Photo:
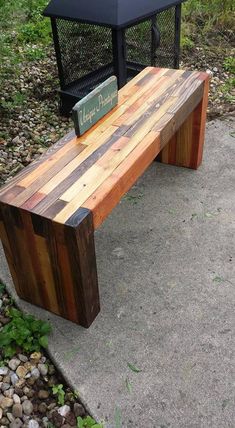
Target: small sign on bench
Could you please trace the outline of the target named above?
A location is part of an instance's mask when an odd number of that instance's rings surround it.
[[[118,95],[117,78],[114,76],[113,75],[77,103],[75,105],[72,110],[72,114],[75,128],[76,135],[81,136],[100,119],[116,106],[118,101]]]

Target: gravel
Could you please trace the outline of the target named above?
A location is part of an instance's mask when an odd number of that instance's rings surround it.
[[[74,394],[66,384],[57,370],[46,354],[42,352],[35,352],[30,354],[24,353],[19,349],[19,353],[11,359],[6,360],[5,365],[0,365],[0,428],[6,427],[13,428],[35,428],[52,426],[66,428],[76,427],[76,416],[86,416],[87,414],[83,406],[79,402],[76,394]],[[2,296],[3,303],[0,319],[0,331],[5,323],[6,317],[5,312],[12,304],[11,300],[5,291]],[[63,405],[59,404],[57,396],[53,394],[52,387],[62,384],[65,395]]]

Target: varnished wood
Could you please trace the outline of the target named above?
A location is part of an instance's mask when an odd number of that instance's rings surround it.
[[[170,164],[196,168],[200,165],[202,157],[206,117],[209,78],[206,73],[148,67],[119,91],[119,101],[117,106],[83,135],[78,139],[72,131],[52,147],[38,159],[22,171],[0,190],[0,235],[17,293],[23,298],[63,317],[86,327],[90,325],[99,311],[99,300],[94,239],[94,230],[101,224],[123,196],[157,156],[163,162]]]

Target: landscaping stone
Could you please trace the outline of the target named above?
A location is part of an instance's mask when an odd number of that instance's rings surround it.
[[[16,385],[19,380],[19,377],[15,374],[17,373],[13,373],[11,376],[11,381],[12,385]]]
[[[28,399],[24,401],[23,400],[22,407],[23,411],[25,415],[30,416],[33,411],[33,405]]]
[[[15,404],[19,404],[21,401],[19,395],[15,394],[13,394],[13,400]]]
[[[17,403],[18,404],[14,404],[12,408],[12,413],[15,418],[21,418],[23,413],[23,409],[21,404]]]
[[[48,398],[49,396],[49,391],[45,390],[39,390],[38,394],[38,398],[43,400]]]
[[[28,424],[28,428],[39,428],[39,424],[36,420],[32,419],[30,420],[29,420]]]
[[[28,371],[26,367],[24,366],[20,366],[16,369],[16,373],[19,378],[24,378],[26,375]]]
[[[23,422],[19,419],[17,417],[17,419],[12,422],[11,422],[9,427],[12,428],[21,428],[23,426]]]
[[[7,367],[0,367],[0,376],[4,375],[2,376],[6,375],[7,375],[7,374],[9,370]]]
[[[12,398],[4,397],[0,399],[0,406],[1,406],[3,410],[9,408],[13,405],[13,400]]]
[[[8,366],[9,366],[11,370],[15,371],[20,364],[21,362],[18,358],[14,358],[9,361]]]
[[[38,364],[38,368],[42,376],[46,376],[48,372],[48,368],[46,364]]]
[[[58,412],[61,416],[66,417],[66,416],[70,411],[70,407],[67,405],[65,405],[61,407],[58,409]]]

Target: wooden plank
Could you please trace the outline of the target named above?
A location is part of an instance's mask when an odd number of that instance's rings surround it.
[[[154,158],[156,157],[160,150],[160,139],[158,134],[151,131],[131,153],[125,159],[113,172],[83,204],[83,207],[87,208],[93,212],[94,228],[97,229],[116,205],[124,194],[128,191],[138,178],[147,168]]]
[[[5,228],[3,221],[0,221],[0,237],[8,265],[15,287],[17,294],[20,295],[21,293],[21,285],[19,280],[18,279],[17,274],[16,261],[14,258]]]
[[[76,303],[76,307],[79,308],[79,323],[85,327],[89,327],[97,315],[100,309],[98,285],[94,239],[94,234],[92,214],[88,209],[79,209],[74,215],[67,220],[65,227],[65,237],[74,285],[74,296]]]
[[[198,81],[191,96],[188,97],[184,104],[180,103],[180,106],[175,114],[171,113],[172,116],[169,121],[160,132],[161,136],[161,148],[164,147],[157,159],[164,163],[196,169],[201,164],[205,132],[206,114],[208,99],[209,77],[205,72]],[[164,146],[168,140],[169,142],[165,147]],[[158,124],[158,132],[159,130],[160,124]]]
[[[81,144],[74,145],[74,142],[69,142],[67,147],[62,149],[65,151],[62,155],[60,151],[55,154],[55,156],[50,158],[38,167],[36,171],[32,172],[29,177],[25,177],[21,183],[25,186],[25,190],[22,191],[19,195],[14,198],[14,206],[21,206],[38,191],[41,193],[45,193],[39,189],[49,181],[55,174],[59,172],[77,155],[82,152],[85,148],[85,146]],[[65,149],[69,147],[69,151]]]
[[[41,305],[42,301],[41,296],[37,287],[37,282],[31,259],[31,249],[27,242],[26,232],[21,221],[20,213],[18,218],[16,218],[14,208],[4,204],[1,204],[1,214],[3,221],[12,256],[13,256],[14,270],[17,277],[19,296],[30,302],[36,302],[36,304]],[[16,287],[17,289],[17,282]]]
[[[59,315],[60,314],[60,310],[57,298],[55,285],[49,256],[46,242],[45,238],[35,234],[34,235],[35,246],[37,250],[37,257],[38,257],[37,261],[41,269],[43,277],[44,287],[47,293],[47,300],[43,300],[43,307],[48,310]],[[37,282],[38,287],[39,286],[40,282]]]

